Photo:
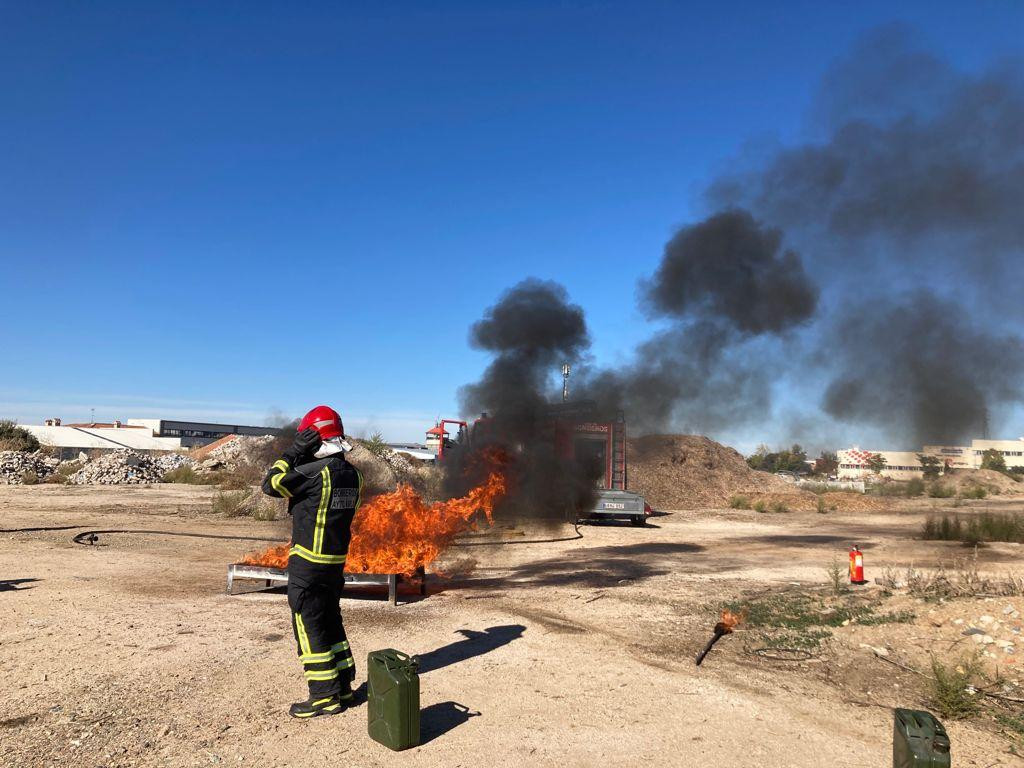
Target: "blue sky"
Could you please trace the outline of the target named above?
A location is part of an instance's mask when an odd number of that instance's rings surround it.
[[[703,3],[584,2],[446,3],[10,3],[0,3],[0,260],[3,264],[0,416],[33,424],[52,414],[69,419],[157,416],[260,422],[276,411],[295,416],[320,401],[336,405],[354,433],[379,429],[390,439],[417,439],[436,416],[455,416],[457,387],[476,378],[487,359],[467,346],[467,328],[506,287],[529,275],[558,280],[587,311],[597,358],[614,365],[649,331],[635,305],[635,281],[653,270],[673,229],[702,215],[699,194],[709,179],[751,139],[802,137],[812,96],[828,63],[867,29],[899,19],[913,25],[927,44],[968,70],[1020,49],[1023,7],[1015,2]]]

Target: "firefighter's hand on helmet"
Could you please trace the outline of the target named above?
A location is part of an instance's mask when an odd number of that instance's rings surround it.
[[[313,454],[322,444],[322,440],[320,434],[315,428],[309,427],[296,435],[292,446],[287,453],[295,460],[304,456]]]

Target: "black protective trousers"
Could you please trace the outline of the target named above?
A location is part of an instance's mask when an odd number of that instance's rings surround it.
[[[292,616],[292,624],[311,699],[315,701],[337,695],[345,696],[350,692],[355,673],[354,661],[345,632],[340,610],[339,601],[345,583],[339,568],[335,577],[328,580],[289,580],[287,594]]]

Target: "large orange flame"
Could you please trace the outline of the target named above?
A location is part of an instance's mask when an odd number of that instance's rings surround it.
[[[483,512],[489,525],[493,522],[492,514],[495,503],[506,493],[506,477],[499,467],[490,471],[486,481],[471,490],[463,497],[427,504],[419,494],[408,485],[401,485],[395,491],[375,497],[358,509],[352,524],[352,539],[345,567],[347,572],[414,575],[417,570],[434,562],[458,534],[477,528],[478,511]],[[249,554],[242,560],[243,564],[287,568],[289,544],[282,544],[258,553]]]

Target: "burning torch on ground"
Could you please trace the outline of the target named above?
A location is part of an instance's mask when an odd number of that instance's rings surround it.
[[[696,665],[700,666],[707,655],[718,640],[725,635],[732,633],[737,625],[743,621],[746,612],[734,613],[728,610],[724,610],[721,615],[721,620],[715,625],[713,635],[711,639],[696,658]]]

